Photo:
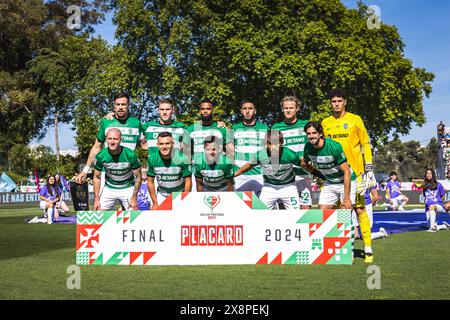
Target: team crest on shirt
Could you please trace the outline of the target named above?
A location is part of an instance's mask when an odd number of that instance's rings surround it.
[[[344,123],[343,127],[344,129],[348,129],[348,124],[346,123]]]
[[[130,127],[129,132],[130,136],[133,132],[133,131]]]

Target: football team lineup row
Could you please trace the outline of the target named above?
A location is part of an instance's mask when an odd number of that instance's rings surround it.
[[[93,167],[94,210],[112,210],[118,201],[124,208],[137,210],[139,194],[142,185],[147,189],[150,209],[157,209],[173,192],[208,191],[253,191],[268,209],[311,209],[311,177],[315,176],[325,181],[320,193],[319,208],[323,209],[342,208],[355,210],[358,218],[365,247],[366,262],[373,262],[370,235],[370,221],[365,208],[370,191],[376,184],[372,163],[372,152],[369,137],[361,117],[346,111],[347,99],[344,90],[336,88],[329,93],[331,115],[320,122],[299,119],[300,101],[294,96],[284,96],[280,103],[283,120],[274,124],[270,130],[267,125],[257,121],[257,106],[251,100],[243,100],[240,105],[241,121],[231,126],[232,133],[214,120],[214,102],[205,98],[198,104],[199,120],[192,125],[186,126],[174,119],[175,109],[174,103],[169,99],[161,99],[158,105],[159,119],[142,124],[139,119],[129,116],[129,96],[123,92],[114,96],[114,112],[101,119],[96,140],[90,151],[85,167],[74,181],[82,184]],[[142,184],[142,166],[134,150],[139,145],[148,149],[146,183]],[[183,147],[191,145],[190,150]],[[182,153],[173,151],[183,149]]]

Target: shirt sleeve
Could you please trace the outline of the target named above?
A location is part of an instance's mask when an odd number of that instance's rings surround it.
[[[182,166],[182,173],[183,177],[187,177],[192,175],[191,165],[189,164],[184,163]]]
[[[225,177],[226,179],[230,179],[234,178],[234,174],[233,165],[229,164],[229,166],[228,164],[226,168]]]
[[[41,195],[39,196],[44,196],[44,198],[47,192],[47,187],[45,186],[41,188],[39,194]]]
[[[105,133],[104,122],[103,118],[100,122],[99,128],[97,136],[97,140],[100,142],[104,142],[106,138]]]
[[[148,157],[147,164],[147,176],[154,177],[155,177],[156,174],[155,173],[154,168],[151,162],[151,157]]]
[[[192,167],[192,171],[194,172],[194,176],[198,178],[202,178],[201,170],[200,169],[198,165],[196,164],[195,163]],[[184,174],[183,175],[184,177]]]
[[[340,165],[345,162],[347,162],[347,159],[343,150],[342,146],[340,144],[336,144],[336,148],[335,153],[336,151],[336,159],[338,163],[338,165]]]
[[[364,155],[364,160],[367,165],[369,163],[372,164],[372,153],[370,141],[368,134],[368,133],[362,120],[359,116],[356,126],[357,124],[358,130],[358,135]]]
[[[100,152],[96,155],[94,163],[94,168],[97,170],[102,171],[103,165],[103,164],[100,157],[99,158],[100,153]]]
[[[131,162],[131,166],[132,170],[135,170],[141,167],[137,154],[134,151],[132,154]]]

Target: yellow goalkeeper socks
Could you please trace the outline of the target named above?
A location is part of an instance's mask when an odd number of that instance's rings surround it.
[[[366,211],[364,210],[362,213],[357,215],[358,221],[359,222],[361,235],[365,247],[366,248],[364,249],[371,248],[372,239],[371,241],[371,232],[370,221]],[[365,250],[366,252],[369,250]]]

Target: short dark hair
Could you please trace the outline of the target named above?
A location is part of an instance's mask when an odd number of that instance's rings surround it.
[[[269,140],[272,144],[272,137],[278,137],[278,142],[281,144],[283,144],[283,135],[281,131],[279,130],[274,129],[270,129],[267,134],[266,136],[267,138],[267,142],[269,142]]]
[[[171,105],[173,109],[174,105],[172,99],[168,98],[163,98],[159,100],[158,105],[159,106],[161,104],[166,103]]]
[[[309,121],[304,127],[304,132],[306,133],[308,128],[312,127],[318,132],[322,135],[324,134],[323,129],[323,127],[319,122],[315,121]]]
[[[171,133],[167,131],[162,131],[164,132],[160,132],[157,137],[158,138],[164,138],[169,137],[173,138],[172,134]]]
[[[220,146],[223,144],[223,140],[219,137],[215,136],[206,136],[204,140],[204,146],[205,146],[210,143],[215,143]]]
[[[205,98],[201,100],[199,104],[200,107],[203,103],[207,103],[212,104],[210,105],[214,107],[215,106],[213,102],[209,98]]]
[[[391,171],[389,175],[390,177],[394,175],[398,175],[397,174],[395,171]]]
[[[114,95],[113,100],[114,101],[120,98],[127,98],[127,104],[130,100],[130,99],[129,95],[125,92],[119,92]]]
[[[253,107],[254,105],[256,109],[256,106],[254,102],[248,99],[245,99],[241,101],[240,104],[240,108],[242,108],[245,103],[249,103],[253,104]]]
[[[328,98],[331,99],[334,97],[340,97],[344,99],[348,98],[347,97],[347,95],[343,88],[335,88],[331,90],[328,95]]]

